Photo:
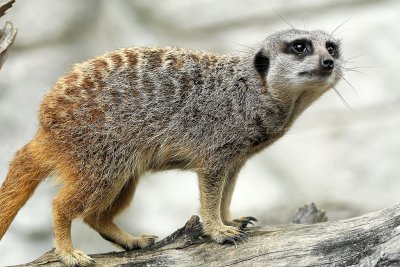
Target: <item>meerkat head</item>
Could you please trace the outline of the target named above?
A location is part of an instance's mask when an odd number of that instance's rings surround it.
[[[340,41],[336,40],[330,35],[322,31],[305,31],[293,29],[278,32],[270,36],[261,43],[254,56],[253,61],[254,67],[269,88],[276,90],[283,90],[287,93],[295,93],[310,89],[318,90],[322,93],[335,85],[342,75],[340,47]]]

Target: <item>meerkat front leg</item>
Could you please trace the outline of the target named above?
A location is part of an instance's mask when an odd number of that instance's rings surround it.
[[[209,236],[215,241],[219,243],[233,242],[245,238],[245,234],[236,227],[224,224],[221,217],[221,206],[222,196],[226,175],[226,171],[222,169],[217,171],[207,171],[204,173],[199,173],[200,203],[201,201],[200,213],[203,221],[204,233]]]
[[[225,182],[222,194],[221,207],[221,217],[224,224],[234,226],[241,228],[246,228],[248,224],[254,225],[253,222],[259,222],[255,217],[249,216],[239,218],[232,220],[230,210],[230,206],[238,175],[241,168],[243,164],[239,164],[234,166],[229,170],[225,179]]]

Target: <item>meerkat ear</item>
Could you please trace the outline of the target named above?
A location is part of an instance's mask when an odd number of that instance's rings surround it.
[[[258,51],[254,58],[254,66],[257,71],[261,76],[263,78],[265,77],[268,71],[269,67],[269,58],[268,56],[264,54],[263,50],[261,49],[262,50]]]

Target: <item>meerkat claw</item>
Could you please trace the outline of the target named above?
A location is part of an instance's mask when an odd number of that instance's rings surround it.
[[[223,244],[228,244],[226,243],[234,244],[236,248],[237,247],[237,243],[235,242],[239,241],[244,243],[248,238],[248,235],[246,233],[242,232],[241,232],[237,235],[232,237],[228,237],[224,238]]]
[[[254,225],[254,223],[252,221],[248,221],[248,224],[252,225],[253,227]]]
[[[226,243],[233,244],[236,246],[237,246],[235,239],[236,238],[231,237],[227,237],[223,242],[223,244],[228,244]]]
[[[249,238],[248,235],[249,234],[243,233],[240,234],[238,239],[243,240],[247,240]]]
[[[254,217],[250,216],[248,217],[250,222],[251,222],[259,223],[258,219],[257,219]],[[251,224],[255,225],[253,223]]]
[[[254,223],[252,222],[258,223],[258,221],[255,217],[249,216],[245,217],[242,217],[234,220],[234,222],[239,224],[239,228],[244,229],[242,228],[246,228],[250,223],[253,227],[254,225]]]

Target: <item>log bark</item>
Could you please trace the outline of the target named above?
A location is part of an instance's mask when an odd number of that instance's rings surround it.
[[[9,51],[15,39],[17,33],[17,29],[15,28],[11,22],[6,22],[5,26],[4,27],[2,31],[0,28],[0,69],[1,69],[3,65]],[[0,17],[2,17],[6,12],[12,6],[15,1],[16,0],[7,0],[7,1],[0,3]]]
[[[354,218],[345,220],[312,224],[293,224],[274,226],[253,227],[246,229],[249,238],[243,243],[219,245],[202,236],[202,226],[198,216],[192,216],[185,226],[163,240],[156,243],[150,248],[142,250],[92,255],[98,266],[297,266],[400,266],[400,204],[396,206]],[[324,212],[312,205],[300,208],[293,221],[304,222],[326,221],[326,217]],[[22,266],[62,266],[51,251],[33,262]]]

